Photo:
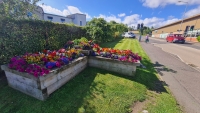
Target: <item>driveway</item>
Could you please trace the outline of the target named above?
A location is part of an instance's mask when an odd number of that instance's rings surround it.
[[[171,48],[175,47],[178,48],[182,48],[185,51],[183,52],[182,49],[180,53],[180,49],[174,49],[173,51],[176,53],[183,54],[181,53],[187,53],[189,50],[192,55],[198,55],[199,50],[194,50],[194,48],[187,48],[186,51],[184,46],[178,47],[180,45],[172,44],[166,44],[166,42],[162,41],[154,40],[150,38],[150,43],[145,43],[143,39],[141,43],[141,44],[143,48],[146,52],[150,58],[153,64],[154,63],[155,64],[155,68],[158,72],[159,73],[162,80],[165,81],[172,93],[175,97],[185,113],[200,113],[200,72],[191,66],[188,65],[179,59],[177,56],[167,52],[163,51],[160,47],[167,48]],[[198,54],[193,54],[192,51],[196,51],[197,53]]]

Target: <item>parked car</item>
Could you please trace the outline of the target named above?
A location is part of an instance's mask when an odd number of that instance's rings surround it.
[[[135,38],[135,34],[131,32],[126,32],[124,36],[124,37],[131,38]]]
[[[181,34],[169,34],[166,39],[167,42],[171,42],[174,43],[178,42],[179,43],[183,43],[181,44],[185,43],[185,39],[183,35]]]

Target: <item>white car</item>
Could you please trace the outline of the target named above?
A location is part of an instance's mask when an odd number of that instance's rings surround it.
[[[126,32],[124,36],[125,37],[131,38],[135,38],[135,37],[134,33],[130,32]]]

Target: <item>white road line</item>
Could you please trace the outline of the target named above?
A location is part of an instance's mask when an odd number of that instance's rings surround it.
[[[188,64],[190,63],[185,62],[181,57],[173,53],[171,53],[163,49],[162,47],[156,46],[157,47],[161,48],[164,52],[177,56],[178,58],[179,59],[184,63],[194,69],[198,71],[199,72],[200,72],[200,68],[198,67],[194,67],[190,65]]]

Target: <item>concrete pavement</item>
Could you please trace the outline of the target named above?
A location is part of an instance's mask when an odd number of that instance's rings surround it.
[[[174,55],[171,54],[164,51],[159,47],[157,46],[165,46],[161,44],[160,45],[154,46],[154,44],[151,44],[151,40],[150,39],[150,43],[141,42],[141,44],[143,48],[149,56],[152,62],[152,63],[156,64],[155,68],[158,72],[160,75],[161,79],[165,81],[168,86],[180,105],[184,111],[186,113],[200,113],[200,72],[196,70],[190,66],[181,61],[181,60]],[[178,46],[173,46],[169,44],[167,44],[169,46],[176,47]],[[175,49],[177,50],[179,51],[179,49]],[[179,52],[181,53],[183,53],[184,52]]]

